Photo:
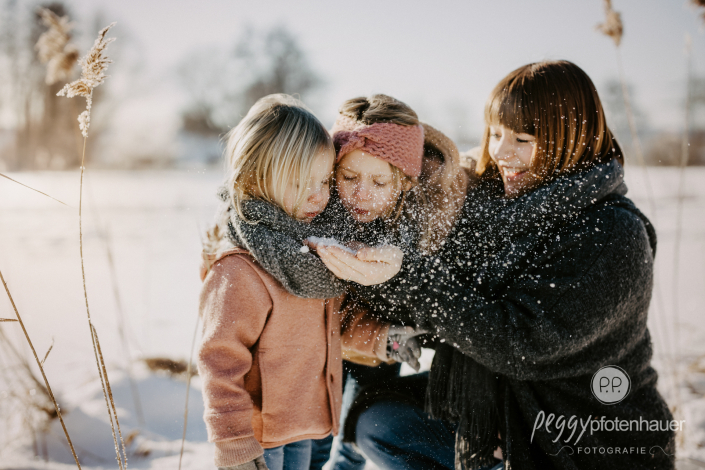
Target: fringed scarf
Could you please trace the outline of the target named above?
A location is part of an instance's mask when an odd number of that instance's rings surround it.
[[[498,377],[486,368],[451,346],[442,343],[437,346],[429,376],[429,381],[426,396],[426,411],[435,419],[441,419],[457,423],[455,442],[455,466],[456,470],[481,468],[494,464],[496,460],[493,455],[500,443],[499,437]]]
[[[482,235],[482,241],[473,238],[474,244],[464,243],[469,249],[468,258],[475,258],[476,268],[483,262],[489,263],[489,268],[484,268],[484,276],[491,274],[488,284],[498,286],[514,271],[501,266],[507,266],[506,260],[496,256],[498,249],[509,244],[519,236],[535,233],[538,243],[568,218],[572,217],[585,207],[613,192],[621,194],[627,192],[623,180],[623,169],[616,159],[608,163],[596,165],[582,173],[564,176],[526,195],[510,200],[501,197],[501,185],[486,180],[470,192],[461,219],[466,232]],[[426,411],[434,418],[457,423],[455,446],[455,470],[482,468],[496,463],[493,453],[501,443],[499,437],[500,415],[499,397],[501,377],[447,343],[438,343],[431,368],[426,395]]]

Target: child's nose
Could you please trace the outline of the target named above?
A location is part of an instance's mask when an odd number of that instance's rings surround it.
[[[369,199],[370,195],[371,197],[371,192],[369,186],[363,182],[359,183],[355,186],[355,195],[358,199],[363,200]]]
[[[318,189],[311,193],[312,194],[308,197],[309,202],[315,203],[319,203],[325,199],[326,195],[324,194],[325,190],[324,188],[318,188]]]

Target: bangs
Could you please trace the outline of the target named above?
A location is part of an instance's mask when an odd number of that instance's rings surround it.
[[[535,137],[536,144],[531,163],[532,172],[542,181],[550,179],[561,173],[579,171],[597,162],[607,162],[613,158],[624,159],[614,143],[614,138],[607,124],[599,97],[592,82],[585,72],[573,63],[566,61],[547,61],[523,66],[510,73],[494,88],[485,106],[485,117],[486,127],[483,138],[482,153],[476,165],[476,174],[483,175],[486,169],[497,169],[489,153],[490,132],[489,126],[501,125],[517,133],[526,133]],[[499,178],[498,172],[487,172],[487,178]]]
[[[519,81],[518,77],[512,77],[513,79],[500,84],[494,91],[485,108],[485,122],[489,125],[495,126],[500,125],[510,129],[517,133],[527,133],[535,136],[537,131],[536,126],[536,114],[532,108],[537,104],[527,96],[525,88],[517,83]]]

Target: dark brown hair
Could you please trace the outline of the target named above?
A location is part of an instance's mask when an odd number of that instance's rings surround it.
[[[559,174],[583,169],[595,163],[607,162],[614,158],[624,163],[621,150],[614,136],[607,125],[603,108],[593,82],[581,68],[569,61],[544,61],[523,66],[510,73],[494,88],[485,106],[485,128],[481,149],[481,155],[475,170],[481,176],[488,170],[486,177],[499,177],[489,153],[490,125],[502,125],[518,133],[531,134],[537,139],[531,162],[532,172],[538,179],[538,183],[549,180]]]
[[[401,125],[413,126],[419,124],[419,120],[417,114],[406,104],[392,97],[382,94],[377,94],[369,97],[361,97],[355,98],[345,101],[339,110],[340,114],[351,118],[363,124],[368,125],[379,123],[391,123]]]

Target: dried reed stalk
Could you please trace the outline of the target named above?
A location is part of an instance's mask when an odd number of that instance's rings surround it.
[[[14,182],[22,186],[41,194],[62,204],[68,207],[69,206],[65,203],[43,192],[33,188],[13,179],[8,176],[1,173],[0,172],[0,177],[2,177]]]
[[[103,391],[106,402],[106,406],[110,412],[111,410],[113,415],[109,414],[116,452],[118,456],[117,460],[121,469],[126,469],[127,463],[126,447],[122,436],[117,414],[117,410],[115,405],[111,387],[108,378],[107,370],[105,364],[97,333],[95,326],[91,324],[93,338],[99,355],[101,368]],[[117,428],[120,442],[122,445],[123,461],[120,459],[119,450],[115,433],[115,428]],[[115,424],[113,426],[113,419]]]
[[[103,83],[106,77],[105,70],[112,61],[103,55],[106,48],[115,38],[106,39],[105,34],[117,23],[112,23],[100,31],[94,44],[90,51],[79,61],[82,68],[81,78],[64,86],[56,95],[71,98],[77,96],[82,96],[86,98],[86,110],[79,115],[78,120],[83,137],[79,192],[79,248],[84,296],[88,321],[96,363],[109,417],[119,469],[124,470],[127,464],[126,451],[118,420],[107,372],[95,329],[92,323],[87,293],[83,249],[82,220],[83,183],[85,161],[86,145],[90,123],[93,89]],[[123,454],[121,458],[118,435],[122,444]]]
[[[119,446],[116,435],[115,424],[118,426],[118,434],[122,435],[119,429],[119,423],[113,423],[113,412],[108,402],[107,388],[109,390],[109,382],[102,355],[99,351],[99,347],[90,313],[86,284],[85,273],[83,250],[82,223],[82,211],[83,181],[85,157],[85,147],[88,136],[84,136],[84,143],[82,157],[80,179],[79,206],[79,248],[81,264],[82,278],[83,287],[86,309],[96,363],[110,421],[116,453],[116,460],[118,461],[120,469],[124,470],[123,462],[120,456]]]
[[[40,8],[38,12],[41,17],[44,24],[49,29],[41,34],[35,46],[38,53],[38,57],[41,62],[47,64],[47,72],[45,80],[46,84],[51,85],[61,80],[69,79],[79,56],[78,48],[73,44],[69,42],[71,38],[70,32],[74,25],[69,20],[67,16],[59,17],[53,12],[46,8]]]
[[[53,348],[54,344],[54,339],[52,336],[52,340],[50,346],[47,351],[44,357],[41,362],[43,366]]]
[[[691,2],[694,6],[699,7],[705,8],[705,0],[691,0]],[[704,21],[705,19],[705,12],[704,10],[701,14],[701,15]]]
[[[44,370],[42,363],[39,359],[35,349],[26,329],[3,275],[0,270],[0,278],[11,303],[28,344],[34,356],[43,378],[48,393],[54,406],[54,408],[59,419],[76,464],[79,469],[81,469],[80,463],[77,456],[61,413],[60,408],[55,398]]]
[[[184,421],[182,437],[179,460],[179,465],[178,470],[181,470],[182,460],[184,450],[188,419],[188,407],[189,397],[191,378],[193,374],[191,373],[192,363],[195,346],[200,319],[200,315],[199,315],[195,326],[189,358],[187,368],[187,382],[186,397],[184,415]]]
[[[88,184],[88,191],[89,207],[91,208],[98,232],[106,250],[106,254],[111,278],[111,283],[116,304],[118,331],[121,341],[123,352],[127,360],[127,364],[125,371],[127,374],[131,392],[139,425],[144,427],[145,421],[138,389],[132,373],[131,365],[132,361],[128,343],[125,331],[125,317],[123,309],[115,265],[110,240],[108,227],[102,223],[98,212],[95,207],[92,196],[91,186]]]
[[[617,47],[619,47],[623,33],[623,26],[620,13],[616,12],[612,7],[611,0],[603,0],[605,15],[605,22],[596,26],[596,29],[612,39]]]
[[[616,57],[622,95],[633,145],[639,163],[641,167],[647,194],[647,199],[652,219],[657,225],[657,215],[654,200],[655,200],[645,161],[633,111],[628,91],[620,49],[621,40],[623,35],[623,25],[621,19],[621,15],[612,8],[611,0],[603,0],[605,15],[605,22],[597,26],[597,30],[611,38],[615,44]],[[661,341],[667,351],[666,358],[671,370],[671,385],[673,389],[676,401],[676,409],[681,413],[680,383],[679,372],[676,358],[678,357],[677,346],[673,347],[673,343],[680,344],[678,325],[675,326],[675,342],[670,339],[670,325],[662,318],[666,311],[663,301],[663,295],[661,289],[661,285],[656,276],[654,276],[655,303],[659,310],[655,313],[656,318],[663,328],[657,328],[656,334],[661,337]]]
[[[88,54],[79,60],[82,69],[81,78],[64,86],[56,95],[71,98],[77,96],[82,96],[86,98],[86,110],[78,116],[78,121],[83,137],[87,139],[87,134],[90,123],[93,89],[103,83],[106,77],[105,72],[108,66],[112,61],[102,54],[109,44],[115,40],[115,38],[106,39],[104,35],[117,23],[113,22],[108,26],[102,29]]]
[[[680,258],[682,231],[682,220],[685,178],[685,168],[688,164],[689,150],[689,141],[691,114],[692,88],[693,77],[692,68],[692,42],[690,36],[687,34],[685,47],[686,57],[686,96],[684,114],[684,129],[681,144],[681,156],[679,164],[679,175],[677,195],[676,224],[674,248],[674,267],[672,285],[673,311],[674,320],[677,332],[680,317],[679,310],[679,277]],[[676,354],[680,357],[680,338],[678,338]],[[684,436],[682,432],[679,437],[682,447],[684,444]]]

